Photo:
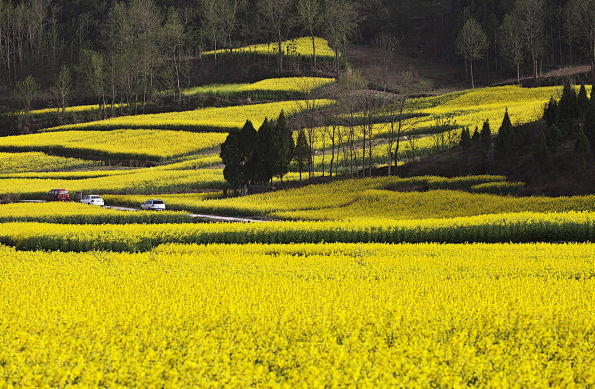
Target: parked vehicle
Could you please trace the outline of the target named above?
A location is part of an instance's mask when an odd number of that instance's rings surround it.
[[[100,196],[96,195],[88,195],[81,199],[81,203],[91,205],[104,206],[104,201]]]
[[[53,189],[48,192],[47,201],[51,202],[54,201],[69,201],[69,192],[65,189]]]
[[[141,209],[148,210],[164,210],[166,209],[165,204],[162,200],[158,199],[150,199],[141,205]]]

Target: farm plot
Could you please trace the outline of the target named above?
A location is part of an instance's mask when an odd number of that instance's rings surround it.
[[[256,128],[260,127],[266,118],[277,118],[282,110],[289,116],[306,109],[307,105],[304,100],[289,101],[218,108],[207,108],[190,111],[118,117],[99,121],[55,127],[45,130],[49,131],[80,130],[109,130],[122,128],[129,129],[160,129],[183,130],[201,132],[226,132],[232,129],[241,128],[247,120],[251,120]],[[315,107],[321,108],[331,105],[334,101],[322,99],[315,101]],[[314,108],[310,105],[309,109]]]
[[[348,221],[304,221],[246,224],[200,224],[182,225],[178,224],[122,225],[105,224],[97,226],[81,225],[29,223],[4,223],[0,236],[0,243],[24,249],[42,249],[66,251],[86,251],[101,250],[135,252],[148,251],[161,244],[172,243],[195,244],[229,243],[257,243],[274,244],[338,242],[345,243],[369,242],[386,243],[421,243],[425,242],[452,243],[482,242],[487,243],[509,242],[514,243],[549,242],[592,242],[595,238],[595,212],[537,213],[527,212],[438,219],[389,220],[377,219],[360,219]]]
[[[287,220],[353,220],[370,218],[391,219],[396,220],[430,218],[443,218],[519,212],[544,212],[595,211],[595,196],[553,197],[517,197],[483,193],[487,184],[496,187],[495,192],[518,191],[518,183],[498,181],[499,177],[472,177],[467,181],[462,181],[434,178],[407,179],[373,179],[349,180],[266,194],[254,195],[238,198],[220,199],[214,194],[197,194],[163,195],[170,208],[198,213],[210,213],[234,216],[259,216]],[[107,196],[112,202],[123,205],[132,205],[138,203],[141,198],[133,196]],[[410,191],[403,192],[384,189],[391,188],[433,189],[426,192]],[[495,180],[491,182],[480,183],[484,181]]]
[[[215,51],[208,51],[202,54],[207,56],[216,54],[221,55],[232,53],[237,54],[260,55],[270,56],[271,55],[277,55],[279,50],[277,41],[268,43],[251,45],[232,49],[222,49]],[[282,50],[285,55],[296,57],[313,57],[313,45],[311,37],[301,37],[282,42]],[[315,37],[316,54],[317,58],[326,59],[330,59],[334,58],[334,52],[330,47],[328,41],[322,38]]]
[[[10,153],[0,152],[0,175],[13,174],[17,173],[62,171],[102,166],[104,164],[99,161],[91,161],[74,158],[68,158],[53,156],[40,152],[20,152]],[[6,138],[0,138],[1,141]],[[0,145],[0,150],[3,148]]]
[[[199,95],[225,97],[229,98],[236,97],[249,97],[253,99],[286,99],[286,100],[306,97],[315,90],[335,82],[334,78],[308,77],[289,77],[285,78],[277,78],[267,79],[251,84],[223,84],[207,85],[188,89],[183,93],[188,96]]]
[[[194,133],[174,131],[154,130],[115,130],[111,131],[65,131],[6,137],[0,139],[0,151],[42,151],[58,155],[90,159],[115,160],[140,160],[157,162],[186,155],[199,153],[217,147],[224,142],[226,135],[218,133]]]

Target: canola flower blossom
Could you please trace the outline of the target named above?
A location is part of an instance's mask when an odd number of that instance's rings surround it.
[[[102,166],[104,164],[99,161],[91,161],[75,158],[62,157],[50,155],[40,152],[32,152],[10,153],[0,152],[0,175],[32,172],[70,170]],[[7,138],[0,138],[1,141]]]
[[[283,55],[309,57],[313,57],[313,49],[311,37],[301,37],[282,42]],[[250,45],[239,48],[235,48],[231,50],[225,49],[220,49],[216,51],[217,54],[239,53],[244,54],[271,55],[278,55],[278,42],[269,42],[269,43]],[[328,41],[322,38],[315,37],[316,56],[320,58],[334,58],[334,51],[330,47]],[[214,50],[202,53],[208,56],[215,54]]]
[[[66,155],[74,155],[80,158],[125,159],[139,159],[153,161],[159,161],[202,152],[206,150],[216,148],[225,141],[226,134],[218,133],[195,133],[180,131],[152,130],[144,129],[134,130],[121,129],[110,131],[62,131],[5,137],[0,138],[0,151],[44,151]]]
[[[306,109],[313,109],[312,104],[308,104],[302,100],[288,101],[217,108],[206,108],[189,111],[138,115],[112,118],[100,121],[67,125],[49,128],[43,131],[86,130],[135,129],[162,129],[216,132],[225,132],[235,128],[241,128],[247,120],[251,120],[256,128],[260,127],[266,118],[277,118],[282,110],[290,116]],[[324,99],[314,100],[315,107],[319,109],[332,105],[335,101]]]
[[[469,386],[494,387],[589,387],[595,385],[595,280],[595,244],[396,245],[348,244],[163,246],[143,254],[99,252],[86,253],[26,252],[0,246],[0,327],[0,385],[30,387],[96,386],[181,387],[232,386],[340,387],[352,385],[367,387],[458,387]]]

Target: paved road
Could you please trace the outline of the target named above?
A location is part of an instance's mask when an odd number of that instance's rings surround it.
[[[220,216],[215,215],[199,214],[188,214],[188,216],[198,219],[202,219],[217,222],[224,222],[247,223],[258,223],[267,222],[264,220],[253,219],[247,218],[243,218]],[[120,211],[139,212],[141,209],[133,208],[122,207],[112,206],[104,206],[103,208],[116,210]]]

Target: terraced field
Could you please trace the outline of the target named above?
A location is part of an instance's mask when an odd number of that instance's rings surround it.
[[[218,149],[229,129],[242,126],[247,118],[257,124],[284,111],[292,116],[304,108],[296,101],[125,117],[53,128],[39,134],[0,138],[0,164],[0,199],[44,199],[49,189],[66,187],[71,193],[100,194],[108,204],[137,208],[147,197],[164,199],[168,212],[131,212],[70,203],[0,203],[0,386],[45,387],[81,386],[202,387],[210,386],[403,387],[509,387],[595,387],[595,196],[551,197],[518,197],[525,185],[500,176],[383,178],[347,179],[240,197],[229,197]],[[561,88],[524,89],[507,87],[466,91],[409,101],[410,130],[400,152],[403,159],[435,152],[435,121],[449,118],[454,127],[478,125],[488,118],[495,132],[507,107],[514,123],[529,122]],[[305,80],[283,79],[252,84],[205,87],[188,94],[245,93],[295,92]],[[261,218],[263,223],[202,223],[188,216],[188,212]],[[386,164],[386,126],[380,119],[373,129],[373,164]],[[316,139],[315,176],[329,163],[329,143]],[[287,45],[288,55],[308,56],[308,38]],[[126,159],[158,163],[158,167],[104,166],[97,158],[123,165]],[[239,49],[247,55],[273,55],[272,44]],[[338,144],[340,166],[346,167],[345,141]],[[296,165],[283,181],[298,181]],[[334,80],[312,80],[312,90]],[[354,127],[354,145],[363,140]],[[361,159],[362,148],[349,150]],[[335,103],[320,99],[319,108]],[[333,56],[322,48],[317,55]]]

